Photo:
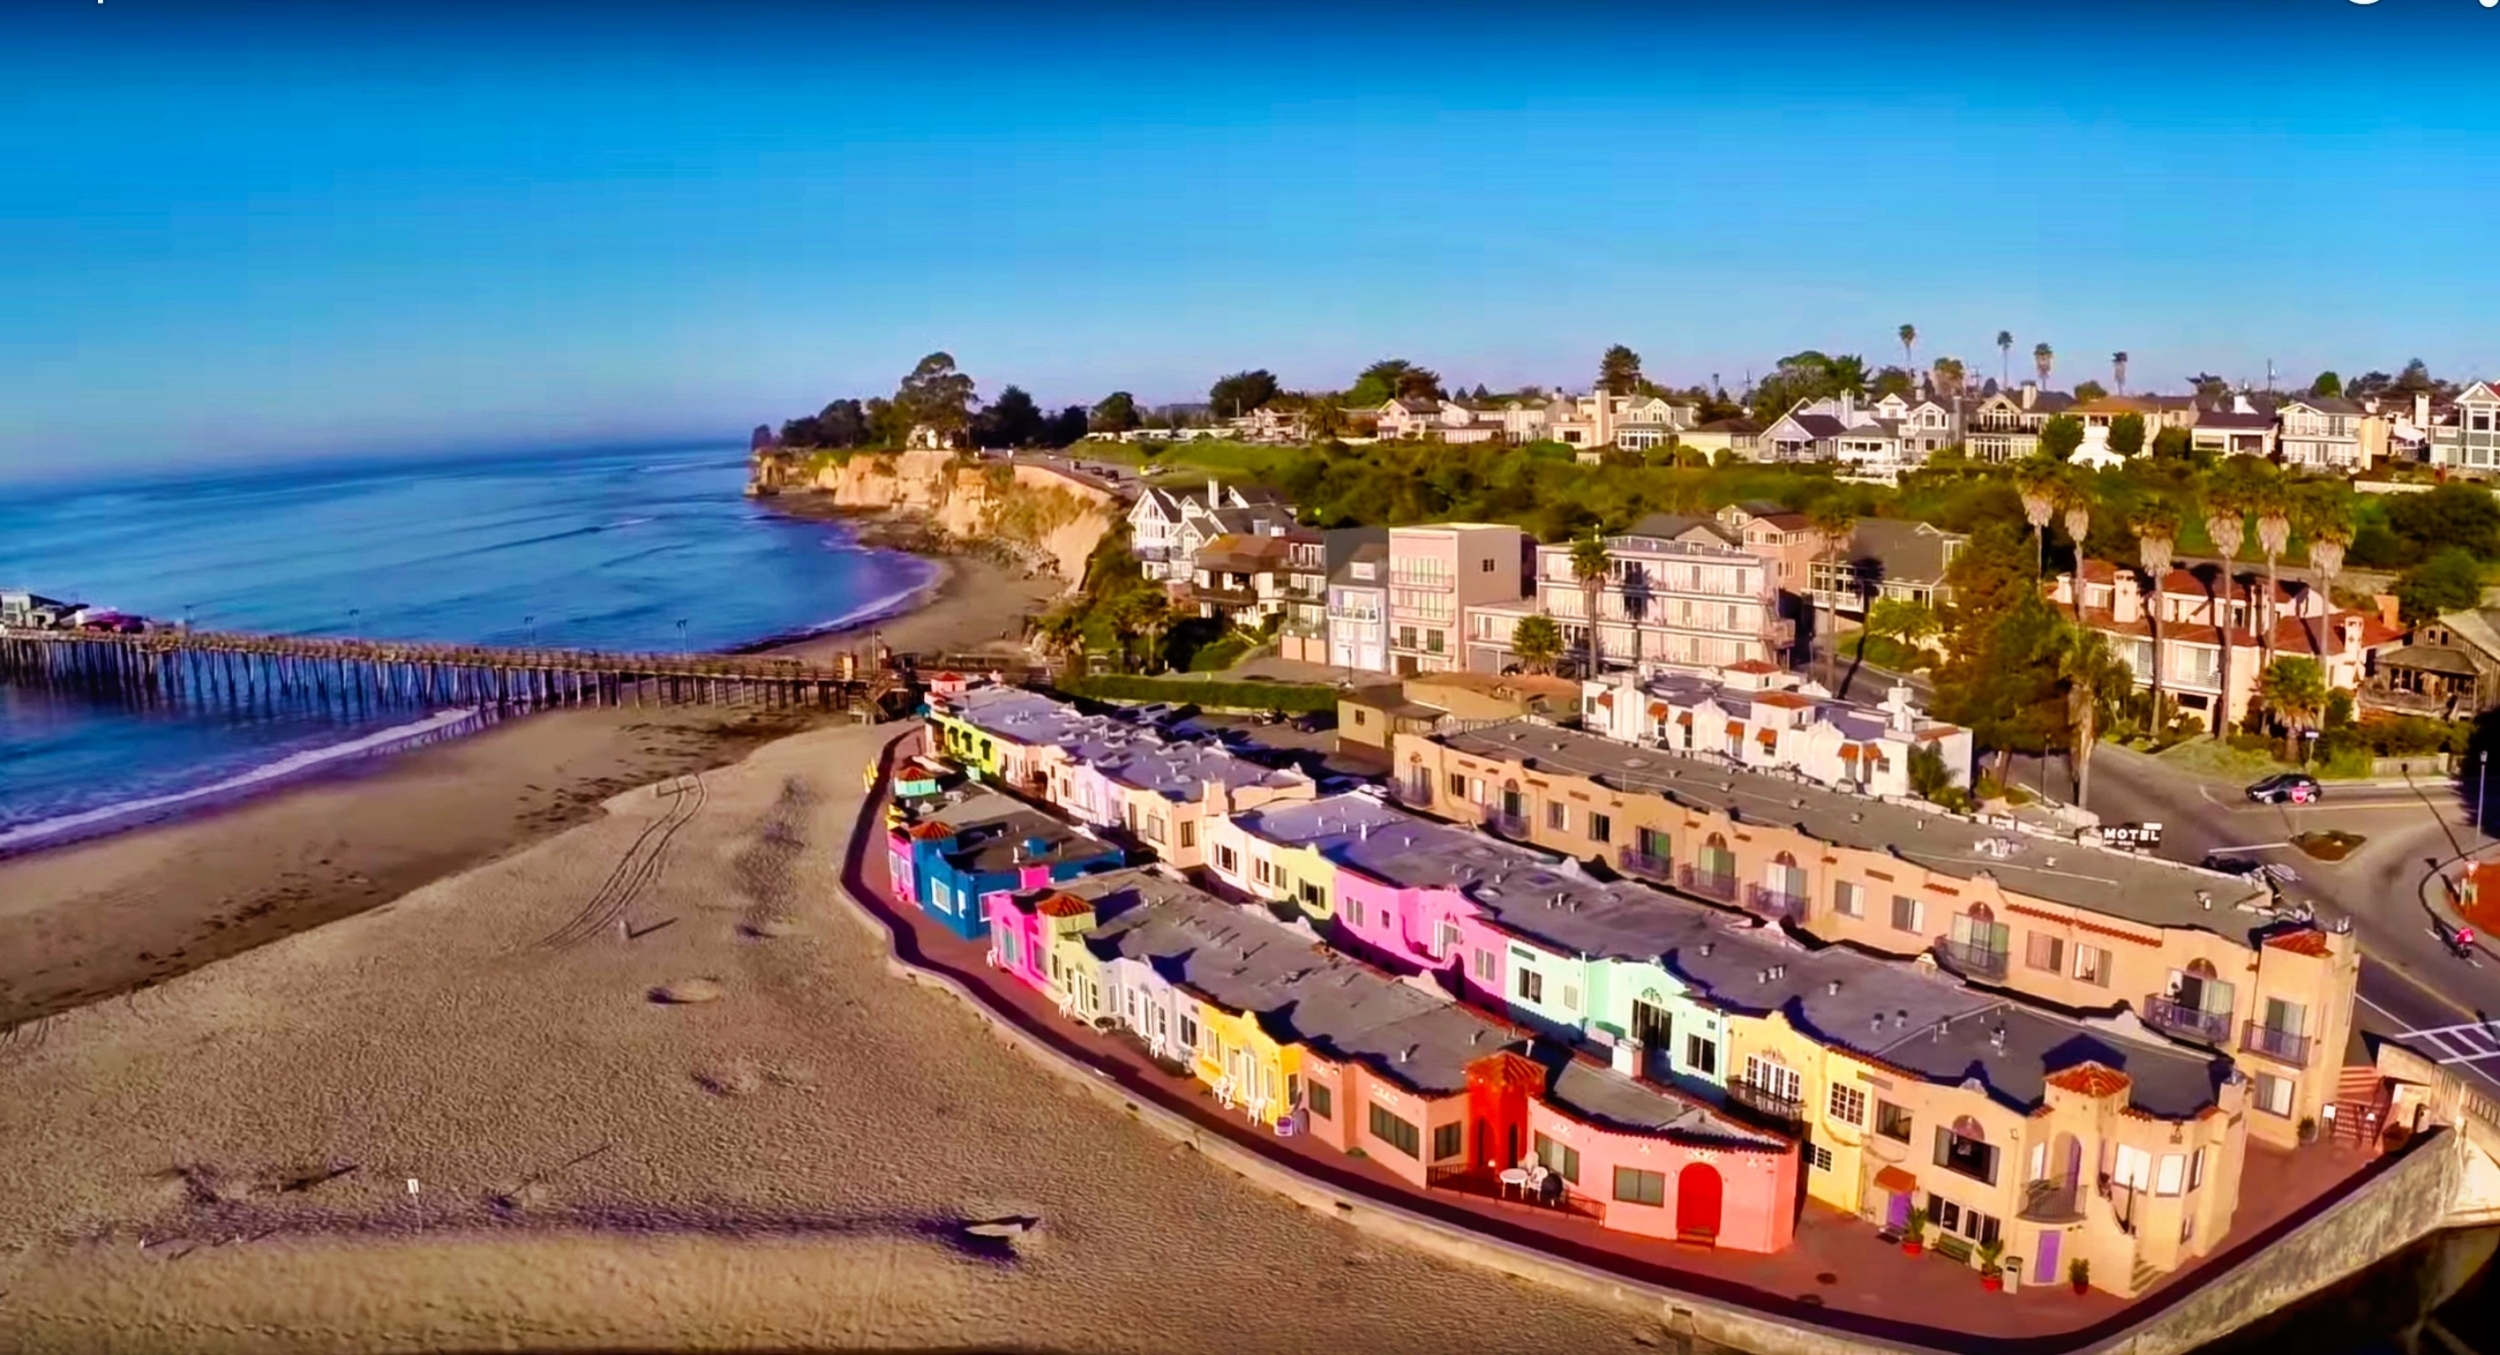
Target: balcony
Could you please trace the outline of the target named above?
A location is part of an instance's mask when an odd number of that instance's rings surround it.
[[[2050,1224],[2073,1222],[2084,1217],[2083,1194],[2080,1180],[2039,1179],[2026,1184],[2017,1217],[2024,1221]]]
[[[2173,1034],[2218,1045],[2228,1039],[2231,1017],[2229,1011],[2209,1011],[2184,1004],[2172,998],[2157,994],[2146,997],[2142,1015],[2148,1023]]]
[[[1489,1169],[1462,1167],[1435,1167],[1428,1169],[1427,1188],[1518,1205],[1531,1210],[1563,1214],[1603,1221],[1604,1202],[1576,1193],[1557,1176],[1548,1176],[1545,1191],[1530,1191],[1502,1181],[1498,1172]]]
[[[1733,1079],[1726,1084],[1729,1098],[1743,1108],[1779,1124],[1801,1124],[1805,1118],[1801,1100],[1776,1090],[1744,1079]]]
[[[1663,882],[1672,879],[1672,863],[1665,857],[1653,855],[1627,847],[1618,852],[1619,868],[1626,874]]]
[[[1734,902],[1737,897],[1736,879],[1729,875],[1710,874],[1697,871],[1692,865],[1677,868],[1676,881],[1678,887],[1686,892],[1723,902]]]
[[[1389,798],[1393,803],[1409,807],[1429,808],[1434,802],[1433,790],[1429,783],[1413,779],[1393,780],[1387,786]]]
[[[2251,1019],[2243,1024],[2241,1049],[2296,1067],[2305,1067],[2310,1059],[2311,1037],[2263,1025]]]
[[[1487,809],[1483,819],[1483,826],[1496,833],[1510,838],[1525,838],[1528,832],[1528,824],[1525,816]]]
[[[1802,896],[1759,885],[1748,885],[1745,892],[1747,908],[1773,918],[1793,917],[1802,918],[1806,901]]]
[[[1939,944],[1940,955],[1953,970],[1968,977],[1996,980],[2005,979],[2009,969],[2009,952],[1961,942],[1947,940]]]

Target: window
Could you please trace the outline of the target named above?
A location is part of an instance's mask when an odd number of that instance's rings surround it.
[[[2293,1107],[2294,1089],[2292,1080],[2260,1072],[2255,1078],[2254,1099],[2258,1108],[2276,1116],[2290,1116]]]
[[[1570,1183],[1577,1185],[1580,1179],[1580,1154],[1576,1148],[1558,1143],[1541,1132],[1532,1136],[1532,1146],[1538,1162]]]
[[[1561,802],[1554,801],[1547,804],[1546,822],[1549,829],[1560,832],[1568,830],[1568,806]]]
[[[1436,923],[1433,953],[1437,958],[1448,958],[1456,951],[1460,937],[1459,927],[1455,919],[1443,918]]]
[[[2054,973],[2063,970],[2063,938],[2040,931],[2034,930],[2027,933],[2026,960],[2029,967]]]
[[[1611,841],[1611,821],[1608,815],[1591,811],[1587,816],[1587,835],[1593,842],[1606,843]]]
[[[1835,1083],[1830,1089],[1828,1101],[1828,1114],[1831,1119],[1854,1126],[1864,1124],[1866,1094],[1861,1089]]]
[[[1794,1102],[1802,1099],[1801,1077],[1797,1071],[1784,1065],[1757,1055],[1747,1055],[1745,1066],[1745,1081],[1750,1085],[1783,1099]]]
[[[2189,1162],[2187,1189],[2191,1192],[2201,1187],[2203,1182],[2207,1149],[2200,1147],[2192,1155]]]
[[[1878,1134],[1904,1143],[1909,1142],[1912,1136],[1913,1117],[1908,1109],[1879,1099],[1875,1103],[1875,1130]]]
[[[2112,1174],[2113,1182],[2118,1185],[2140,1190],[2149,1188],[2151,1176],[2151,1155],[2142,1148],[2121,1144],[2116,1148]]]
[[[1344,901],[1343,915],[1351,926],[1360,927],[1364,925],[1364,908],[1361,898],[1351,897]]]
[[[1151,814],[1146,819],[1145,835],[1149,841],[1159,844],[1165,843],[1166,837],[1166,825],[1162,816]]]
[[[1020,937],[1012,931],[1000,930],[998,934],[998,949],[1002,957],[1010,967],[1022,965],[1022,950]]]
[[[1937,1126],[1935,1165],[1993,1186],[1996,1178],[1998,1150],[1981,1139],[1958,1131],[1956,1127]]]
[[[2103,948],[2079,943],[2073,947],[2074,957],[2073,977],[2079,981],[2106,987],[2110,982],[2110,953]]]
[[[2000,1239],[2001,1227],[1999,1220],[1978,1210],[1965,1208],[1947,1200],[1933,1199],[1932,1204],[1937,1228],[1983,1245]]]
[[[1369,1130],[1373,1137],[1411,1158],[1419,1156],[1420,1138],[1417,1126],[1395,1116],[1376,1103],[1369,1109]]]
[[[1300,902],[1306,907],[1316,909],[1325,906],[1325,896],[1321,886],[1308,882],[1300,882],[1299,891]]]
[[[1566,984],[1563,989],[1563,1007],[1568,1012],[1577,1013],[1580,1009],[1580,996],[1578,986]]]
[[[1613,1199],[1622,1202],[1663,1207],[1665,1201],[1665,1177],[1663,1173],[1618,1166],[1614,1172]]]
[[[1812,1169],[1827,1172],[1832,1171],[1833,1159],[1829,1148],[1819,1144],[1808,1144],[1807,1149],[1808,1164]]]
[[[1698,1035],[1690,1035],[1687,1042],[1686,1063],[1696,1073],[1706,1076],[1715,1074],[1715,1042]]]
[[[1517,972],[1517,996],[1524,1001],[1536,1004],[1542,1004],[1542,976],[1537,971],[1521,967]]]
[[[1270,864],[1266,859],[1258,858],[1253,860],[1252,875],[1255,882],[1263,886],[1271,884],[1271,869]]]
[[[1238,873],[1238,857],[1234,849],[1228,846],[1219,845],[1214,850],[1217,870],[1230,874]]]
[[[1896,930],[1917,934],[1923,930],[1923,910],[1921,902],[1912,896],[1895,895],[1892,902],[1892,927]]]
[[[1464,798],[1466,794],[1466,778],[1459,772],[1450,772],[1447,776],[1447,783],[1448,793],[1453,797]]]
[[[1462,1122],[1454,1121],[1435,1128],[1433,1132],[1433,1161],[1445,1161],[1460,1156],[1463,1150],[1463,1139],[1464,1127]]]
[[[1180,1016],[1179,1025],[1181,1043],[1185,1048],[1196,1049],[1199,1043],[1199,1030],[1193,1016],[1185,1013]]]
[[[1862,893],[1858,885],[1849,881],[1836,881],[1834,885],[1833,907],[1838,915],[1854,918],[1861,916]]]
[[[1473,966],[1475,975],[1478,980],[1485,983],[1492,983],[1495,972],[1495,955],[1489,950],[1478,949],[1473,954]]]
[[[1331,1087],[1313,1080],[1309,1085],[1308,1107],[1311,1113],[1318,1118],[1329,1119],[1333,1118],[1333,1093]]]
[[[1185,849],[1195,847],[1195,821],[1180,821],[1177,827],[1177,846]]]
[[[1668,833],[1658,829],[1644,828],[1639,830],[1636,835],[1637,851],[1662,863],[1672,858],[1671,843]]]
[[[2180,1154],[2165,1154],[2160,1158],[2156,1177],[2155,1194],[2165,1196],[2176,1196],[2183,1193],[2186,1170],[2186,1157]]]

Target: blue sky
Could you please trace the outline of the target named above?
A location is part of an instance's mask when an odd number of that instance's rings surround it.
[[[1293,386],[1342,386],[1370,358],[1404,355],[1469,383],[1584,382],[1605,344],[1629,342],[1661,378],[1738,380],[1802,346],[1897,359],[1896,326],[1992,375],[1996,330],[2055,345],[2068,381],[2129,349],[2137,387],[2207,369],[2247,379],[2428,361],[2443,374],[2500,372],[2500,79],[2500,13],[2466,0],[1961,5],[1255,6],[1203,18],[1195,6],[469,5],[16,0],[0,25],[0,477],[73,474],[83,467],[714,435],[885,389],[926,350],[948,348],[991,394],[1010,380],[1057,404],[1125,388],[1152,400],[1196,398],[1219,372],[1267,365]]]

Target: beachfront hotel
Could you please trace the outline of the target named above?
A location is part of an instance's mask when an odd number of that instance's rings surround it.
[[[2293,1116],[2332,1104],[2356,968],[2349,937],[2272,911],[2238,880],[2062,842],[1987,836],[1983,825],[1525,722],[1397,742],[1396,796],[1449,818],[1423,818],[1371,791],[1268,801],[1205,819],[1196,878],[1244,903],[1202,895],[1129,950],[1111,943],[1138,897],[1179,897],[1178,869],[1090,873],[988,900],[990,961],[1086,1024],[1113,1023],[1254,1121],[1388,1161],[1366,1135],[1450,1148],[1406,1155],[1425,1189],[1502,1188],[1503,1126],[1524,1122],[1543,1191],[1586,1122],[1485,1118],[1496,1151],[1486,1157],[1473,1096],[1516,1084],[1562,1098],[1599,1068],[1615,1079],[1794,1148],[1791,1211],[1812,1200],[1894,1236],[1922,1223],[1949,1257],[2000,1261],[2034,1285],[2088,1272],[2094,1287],[2129,1296],[2216,1249],[2231,1232],[2254,1139],[2276,1153],[2309,1137]],[[1295,985],[1322,969],[1383,985],[1431,1005],[1494,1030],[1522,1065],[1462,1057],[1419,1081],[1420,1042],[1391,1070],[1349,1055],[1346,1033],[1314,1039]],[[1548,1202],[1607,1227],[1679,1237],[1673,1187],[1614,1201],[1584,1173]],[[1031,785],[1045,793],[1085,771],[1083,740],[1053,736],[1058,764]],[[2033,978],[2012,983],[2010,920],[2020,920]],[[2070,999],[2173,978],[2148,1001]],[[1825,901],[1845,920],[1904,936],[1835,936]],[[1672,792],[1618,780],[1670,769]],[[962,725],[960,704],[930,721],[934,738]],[[1253,979],[1266,961],[1286,963],[1286,978]],[[1058,728],[1038,706],[1017,726]],[[1735,887],[1758,867],[1760,892]]]
[[[1934,965],[1969,982],[2077,1013],[2121,1014],[2161,1039],[2233,1058],[2249,1083],[2250,1134],[2285,1148],[2312,1138],[2333,1114],[2360,962],[2354,938],[2281,909],[2264,883],[1974,821],[1927,807],[1858,796],[1538,723],[1517,722],[1460,732],[1397,736],[1394,789],[1399,802],[1795,928],[1813,939]]]

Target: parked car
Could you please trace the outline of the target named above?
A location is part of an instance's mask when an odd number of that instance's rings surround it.
[[[2262,804],[2288,803],[2295,804],[2313,803],[2322,798],[2322,789],[2317,779],[2305,773],[2287,772],[2268,777],[2249,786],[2245,792],[2251,801]]]

